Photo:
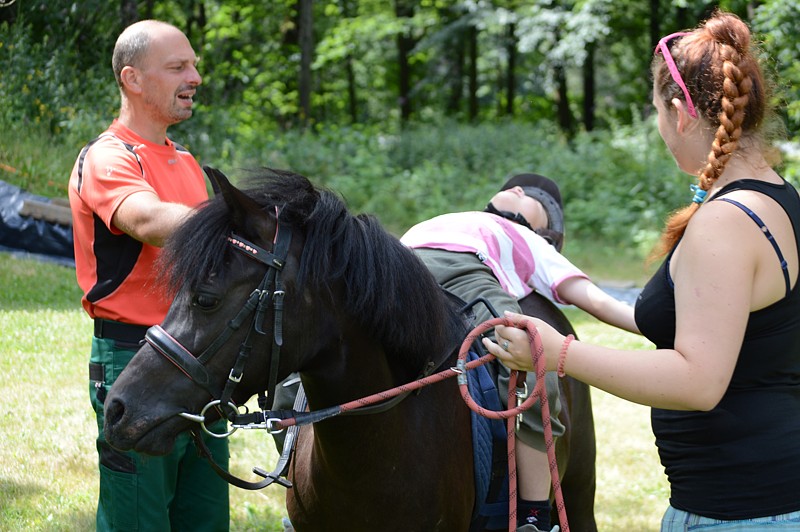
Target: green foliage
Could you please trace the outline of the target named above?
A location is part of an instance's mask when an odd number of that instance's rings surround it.
[[[14,124],[21,128],[30,127],[57,134],[67,130],[82,132],[92,128],[97,117],[111,117],[117,106],[117,91],[113,83],[110,61],[113,40],[109,42],[108,33],[116,35],[117,29],[108,23],[109,3],[95,0],[68,5],[58,2],[48,3],[41,1],[26,2],[18,20],[14,24],[0,23],[0,102],[0,124]]]
[[[371,129],[333,128],[315,134],[291,132],[262,139],[251,147],[240,146],[234,167],[274,166],[290,169],[308,176],[343,195],[355,211],[376,213],[391,230],[400,233],[420,220],[449,211],[482,209],[506,179],[515,174],[526,172],[540,173],[558,180],[564,194],[568,232],[582,238],[601,238],[607,242],[621,241],[648,248],[655,242],[666,214],[688,200],[690,178],[680,173],[663,145],[652,120],[641,120],[630,126],[619,125],[610,131],[580,134],[570,143],[548,123],[534,125],[512,122],[473,126],[448,123],[438,126],[414,127],[390,134]]]
[[[563,67],[567,75],[569,107],[577,123],[583,116],[583,63],[590,45],[596,48],[594,64],[595,128],[607,128],[619,123],[630,124],[649,99],[649,64],[652,54],[651,17],[661,33],[693,26],[709,13],[712,5],[701,0],[685,0],[658,5],[634,1],[584,0],[569,2],[451,2],[442,0],[414,3],[409,16],[398,17],[392,2],[341,0],[314,2],[311,117],[300,117],[298,72],[300,61],[297,3],[292,0],[265,2],[217,0],[164,0],[140,5],[139,17],[156,16],[184,28],[200,54],[204,85],[198,94],[200,115],[204,105],[226,109],[225,121],[238,131],[256,138],[266,130],[284,131],[302,124],[366,124],[387,130],[387,123],[398,119],[399,74],[397,39],[402,34],[414,42],[409,58],[410,101],[414,123],[439,123],[446,117],[468,118],[467,100],[473,89],[478,102],[477,120],[492,121],[506,115],[509,45],[515,45],[514,117],[535,124],[556,119],[555,67]],[[116,90],[110,80],[109,56],[122,23],[118,3],[95,0],[28,0],[14,4],[16,18],[3,16],[13,8],[0,9],[0,19],[14,22],[0,28],[0,87],[3,123],[18,121],[45,124],[52,133],[68,127],[88,129],[111,116],[116,107]],[[769,0],[757,6],[752,27],[764,36],[766,51],[776,59],[781,81],[779,98],[787,103],[787,122],[793,135],[800,127],[796,25],[799,16],[797,3]],[[468,75],[470,52],[468,34],[476,32],[476,77]],[[719,4],[746,17],[748,2],[733,0]],[[508,33],[513,24],[514,39]]]
[[[640,252],[654,243],[666,214],[687,201],[690,179],[679,172],[657,134],[652,119],[641,119],[642,97],[649,92],[647,66],[651,55],[645,21],[648,8],[638,3],[589,0],[573,3],[475,5],[473,10],[442,1],[420,3],[412,17],[397,18],[391,6],[377,0],[315,3],[315,120],[307,131],[297,131],[297,14],[292,0],[265,3],[208,1],[206,23],[196,37],[204,79],[193,118],[170,129],[171,137],[188,147],[202,163],[221,167],[235,176],[238,168],[269,166],[293,169],[341,193],[354,210],[376,213],[393,232],[400,233],[418,221],[446,211],[482,208],[506,177],[521,172],[537,172],[558,179],[565,196],[569,237],[627,243]],[[44,2],[26,3],[15,23],[0,26],[0,160],[0,177],[36,193],[64,197],[68,174],[80,148],[105,128],[115,114],[119,98],[108,63],[114,34],[107,32],[120,22],[99,19],[116,11],[107,2],[52,0],[48,13],[27,10]],[[576,74],[587,42],[597,43],[598,91],[605,98],[598,107],[599,129],[566,138],[555,124],[550,78],[553,64],[564,64]],[[457,111],[450,120],[443,109],[452,72],[451,48],[469,27],[478,28],[480,122],[465,124]],[[754,25],[766,35],[765,47],[775,50],[789,96],[800,79],[792,29],[800,13],[795,5],[767,1],[760,6]],[[418,42],[411,55],[416,81],[417,118],[400,130],[396,123],[395,37],[404,31]],[[517,23],[520,117],[501,120],[493,100],[505,56],[507,23]],[[703,12],[706,4],[693,0],[665,9],[661,26],[672,27]],[[154,14],[186,26],[191,16],[186,2],[166,1],[156,4]],[[357,122],[352,124],[343,68],[352,66]],[[781,173],[796,180],[800,162],[790,157]],[[793,98],[787,115],[791,125],[800,115]],[[85,21],[97,23],[97,31],[86,31]]]
[[[785,112],[788,123],[788,129],[796,135],[800,128],[800,38],[796,30],[800,25],[800,6],[795,2],[767,2],[756,8],[756,15],[753,21],[754,29],[762,35],[764,46],[770,53],[775,62],[771,65],[777,86],[777,96],[779,107],[785,106]]]
[[[15,125],[0,128],[0,179],[30,192],[49,197],[66,198],[68,180],[72,167],[81,145],[73,146],[65,145],[62,139],[56,138],[43,126],[34,126]],[[100,131],[98,130],[87,138],[93,138]],[[43,151],[46,147],[47,156],[43,158]]]

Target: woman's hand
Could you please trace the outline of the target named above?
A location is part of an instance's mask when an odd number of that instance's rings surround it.
[[[495,343],[487,338],[482,341],[488,351],[502,361],[510,369],[522,371],[536,371],[531,352],[531,344],[527,332],[524,327],[525,323],[533,323],[537,330],[544,349],[547,371],[556,370],[560,349],[565,337],[548,324],[539,319],[516,313],[506,312],[505,317],[515,324],[524,328],[500,325],[495,327]]]

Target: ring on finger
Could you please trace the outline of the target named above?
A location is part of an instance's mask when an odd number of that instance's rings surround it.
[[[505,351],[507,351],[509,346],[509,342],[510,341],[506,340],[503,342],[502,349]]]

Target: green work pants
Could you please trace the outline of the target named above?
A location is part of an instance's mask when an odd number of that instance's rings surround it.
[[[105,440],[103,432],[104,416],[102,400],[119,374],[138,350],[138,345],[128,345],[109,339],[93,338],[91,362],[103,365],[105,382],[92,381],[90,387],[90,399],[96,415],[98,429],[97,448],[99,456],[100,488],[96,519],[97,531],[144,531],[148,532],[171,531],[229,531],[229,508],[228,483],[217,475],[206,460],[198,455],[196,445],[188,433],[179,434],[172,453],[165,456],[153,457],[131,451],[123,452],[112,448]],[[227,470],[229,457],[227,440],[206,436],[206,442],[216,462]],[[211,426],[209,430],[225,431],[224,421],[219,421],[220,427]]]

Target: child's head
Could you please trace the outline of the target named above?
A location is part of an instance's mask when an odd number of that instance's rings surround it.
[[[549,240],[560,251],[563,239],[564,228],[563,221],[563,211],[560,191],[555,182],[543,176],[535,174],[518,174],[508,180],[492,198],[486,210],[527,226]]]

